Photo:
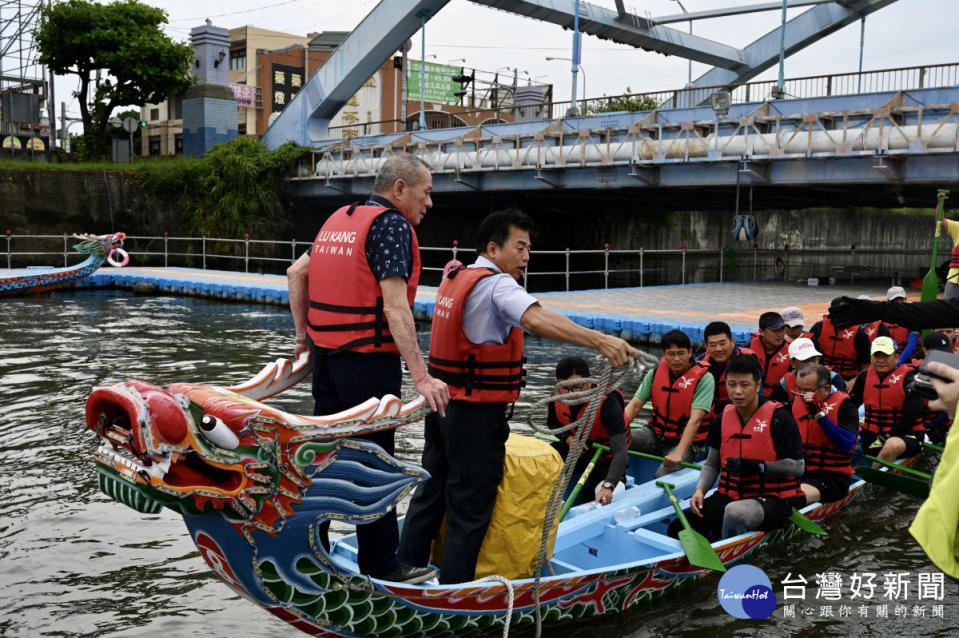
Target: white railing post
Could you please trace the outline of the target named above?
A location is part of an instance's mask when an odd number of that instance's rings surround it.
[[[166,230],[164,233],[164,267],[168,267],[168,233]]]
[[[568,293],[570,289],[570,249],[567,247],[565,250],[565,289]]]
[[[245,248],[245,259],[244,257],[245,265],[245,272],[248,273],[249,271],[249,236],[248,232],[245,236],[245,242],[244,240]]]
[[[686,260],[687,246],[684,242],[682,245],[682,255],[681,272],[682,284],[685,285],[686,283]]]
[[[12,262],[11,241],[12,237],[11,232],[8,228],[5,234],[6,234],[7,250],[7,267],[8,269],[12,268]]]
[[[639,251],[640,257],[640,287],[644,287],[644,249],[640,247]]]
[[[609,265],[609,261],[610,247],[609,243],[604,243],[604,289],[608,289]]]
[[[207,267],[206,260],[206,239],[205,234],[202,238],[201,248],[202,252],[202,266],[205,271]]]
[[[64,233],[63,238],[63,266],[66,267],[68,266],[68,235]]]

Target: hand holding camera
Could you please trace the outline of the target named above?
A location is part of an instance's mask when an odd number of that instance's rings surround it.
[[[938,350],[933,350],[928,352],[920,367],[907,387],[907,391],[921,396],[930,400],[930,409],[948,411],[952,417],[955,413],[956,399],[959,394],[959,355]],[[946,392],[947,397],[942,397],[942,392]],[[940,403],[940,397],[944,402]]]

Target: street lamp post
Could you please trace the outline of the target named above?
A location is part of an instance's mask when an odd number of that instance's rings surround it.
[[[586,82],[585,71],[581,64],[577,64],[579,71],[583,74],[582,91],[582,98],[580,101],[580,114],[585,113],[586,101],[585,97],[586,93]],[[572,62],[571,58],[547,56],[544,60],[549,61],[559,60]],[[573,109],[575,110],[575,97],[574,95]]]

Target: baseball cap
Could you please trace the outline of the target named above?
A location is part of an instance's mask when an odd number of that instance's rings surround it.
[[[781,316],[785,325],[791,327],[804,326],[804,319],[802,311],[797,307],[787,307],[782,311]]]
[[[896,351],[896,346],[894,342],[891,338],[882,336],[883,337],[877,337],[872,343],[870,351],[871,354],[882,353],[888,355],[894,355]]]
[[[759,319],[759,330],[767,329],[777,330],[785,326],[783,318],[779,313],[773,312],[766,312],[761,315]]]
[[[888,301],[892,301],[898,298],[906,299],[906,294],[904,288],[900,286],[891,286],[887,291],[887,297]]]
[[[816,356],[823,356],[816,349],[812,341],[807,338],[798,338],[789,344],[788,353],[790,358],[805,361]]]
[[[922,344],[923,348],[927,351],[932,350],[939,350],[947,352],[951,352],[952,348],[950,341],[946,335],[940,332],[933,331],[927,334],[924,338]]]

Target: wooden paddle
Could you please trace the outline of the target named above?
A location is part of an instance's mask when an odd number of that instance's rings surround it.
[[[725,567],[707,538],[693,529],[684,514],[672,490],[676,486],[662,481],[657,481],[656,485],[664,489],[683,527],[678,536],[690,564],[710,570],[725,572]]]
[[[935,300],[938,295],[939,283],[939,279],[935,271],[936,270],[941,229],[941,224],[944,211],[944,203],[948,196],[949,191],[944,189],[939,189],[937,193],[937,215],[931,264],[930,268],[924,277],[921,292],[921,301]]]
[[[595,445],[596,450],[591,459],[574,488],[572,492],[564,504],[560,514],[559,520],[562,521],[566,516],[582,489],[602,451],[598,445]]]
[[[930,487],[928,482],[896,474],[867,466],[859,466],[854,468],[857,475],[868,482],[874,484],[901,492],[908,495],[921,498],[928,498]]]
[[[826,535],[829,534],[816,523],[804,515],[795,508],[793,508],[789,520],[803,530],[813,534]],[[663,457],[642,453],[637,451],[629,450],[629,455],[635,456],[661,462],[664,460]],[[680,462],[680,466],[692,469],[701,470],[701,465],[685,462]],[[607,450],[610,448],[598,444],[594,444],[595,447]]]

